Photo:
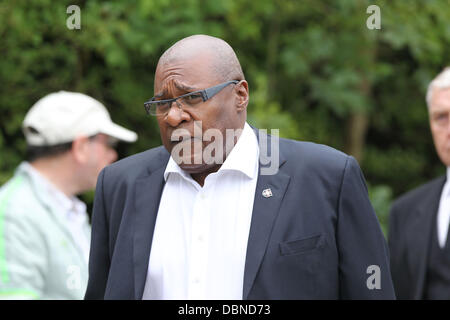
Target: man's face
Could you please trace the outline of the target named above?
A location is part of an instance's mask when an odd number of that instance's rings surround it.
[[[446,166],[450,166],[450,89],[434,89],[432,93],[432,98],[430,104],[429,114],[430,118],[430,125],[435,147],[441,160]]]
[[[162,142],[166,149],[170,152],[179,144],[178,149],[183,146],[189,146],[192,150],[189,163],[185,160],[179,166],[190,173],[199,173],[204,172],[217,165],[193,160],[199,149],[194,150],[194,145],[201,145],[201,151],[212,141],[202,141],[203,133],[209,129],[216,129],[221,132],[225,145],[226,129],[238,129],[242,127],[241,121],[236,108],[237,96],[234,89],[235,85],[229,85],[212,98],[191,108],[183,106],[179,108],[175,101],[166,115],[157,116]],[[155,86],[154,91],[158,100],[174,98],[187,93],[208,88],[223,83],[212,71],[212,59],[208,53],[202,53],[190,58],[176,60],[164,65],[158,65],[155,76]],[[186,129],[193,138],[182,141],[172,141],[176,129]],[[199,121],[201,121],[201,132],[198,128]],[[201,136],[193,134],[200,132]]]
[[[117,160],[117,153],[113,147],[114,139],[104,134],[99,134],[89,141],[89,157],[86,170],[89,174],[89,184],[88,188],[91,189],[95,188],[96,184],[97,178],[101,170],[106,166]]]

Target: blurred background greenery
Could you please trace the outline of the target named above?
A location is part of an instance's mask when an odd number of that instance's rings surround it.
[[[25,113],[39,98],[51,92],[62,90],[78,91],[91,95],[104,103],[110,111],[113,120],[138,132],[139,138],[136,144],[118,146],[121,158],[161,144],[156,120],[145,115],[143,103],[153,95],[153,78],[158,57],[173,43],[186,36],[199,33],[213,35],[224,39],[236,50],[250,87],[249,123],[261,128],[280,128],[280,136],[330,145],[357,158],[368,182],[370,197],[385,231],[391,201],[399,195],[445,171],[434,150],[429,128],[425,96],[427,84],[450,60],[450,0],[411,1],[317,0],[238,0],[216,1],[195,0],[177,1],[172,0],[86,1],[17,0],[0,2],[0,184],[9,179],[24,156],[25,144],[20,128]],[[66,7],[76,3],[81,9],[81,30],[68,30]],[[365,11],[371,3],[381,8],[381,30],[369,30],[365,23],[370,15]],[[81,196],[92,206],[92,193]]]

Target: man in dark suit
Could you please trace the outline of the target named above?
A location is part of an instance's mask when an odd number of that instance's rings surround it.
[[[108,167],[100,174],[95,197],[88,287],[85,299],[395,299],[389,267],[387,246],[370,202],[362,173],[355,159],[327,146],[278,138],[261,132],[246,123],[246,110],[249,99],[248,86],[235,53],[227,43],[214,37],[199,35],[182,39],[167,50],[159,60],[155,76],[155,97],[145,104],[147,112],[157,117],[163,146],[127,158]]]
[[[450,186],[449,182],[450,150],[450,68],[446,68],[429,85],[426,99],[428,106],[430,126],[436,150],[441,160],[447,167],[447,174],[437,178],[407,193],[394,202],[390,213],[389,232],[389,244],[391,256],[391,267],[395,290],[399,299],[450,299],[450,237],[447,236],[450,218]]]

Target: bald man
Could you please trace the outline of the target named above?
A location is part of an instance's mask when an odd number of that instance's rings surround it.
[[[87,299],[395,299],[389,268],[387,246],[368,197],[364,179],[357,163],[353,158],[327,146],[278,138],[251,127],[246,121],[249,94],[248,85],[233,49],[221,39],[203,35],[196,35],[181,40],[168,49],[160,58],[155,72],[154,97],[144,104],[147,113],[157,118],[163,145],[125,159],[105,168],[99,176],[94,207]]]

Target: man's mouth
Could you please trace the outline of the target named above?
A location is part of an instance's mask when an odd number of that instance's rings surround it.
[[[178,143],[183,141],[187,141],[194,138],[193,136],[187,135],[185,136],[172,136],[171,138],[171,142],[173,142]]]

